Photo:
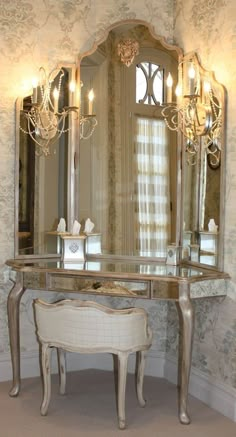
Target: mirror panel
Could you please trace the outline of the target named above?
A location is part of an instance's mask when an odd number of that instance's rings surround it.
[[[216,144],[219,149],[217,151],[212,140],[206,134],[200,137],[198,152],[193,156],[189,151],[185,140],[184,142],[183,167],[183,239],[182,243],[183,249],[183,259],[221,269],[223,268],[223,238],[224,220],[223,216],[224,204],[224,188],[225,171],[224,167],[225,147],[225,90],[223,86],[216,81],[213,73],[203,69],[195,55],[195,61],[198,65],[201,83],[208,82],[211,86],[211,91],[213,99],[215,105],[210,104],[213,112],[213,126],[215,118],[220,116],[221,120]]]
[[[101,233],[102,243],[102,253],[121,255],[142,256],[165,258],[167,244],[179,242],[179,237],[176,222],[178,203],[180,199],[177,173],[179,160],[176,134],[168,131],[161,112],[161,105],[166,99],[166,89],[165,84],[167,73],[171,71],[176,86],[177,82],[179,52],[176,47],[164,45],[150,33],[149,29],[142,24],[128,22],[114,28],[110,31],[106,40],[99,44],[94,52],[82,57],[80,65],[81,84],[81,102],[82,112],[86,113],[86,102],[89,89],[93,89],[95,94],[94,109],[98,124],[90,140],[80,140],[79,171],[79,222],[83,224],[88,217],[95,223],[95,232]],[[129,46],[130,40],[134,48],[138,43],[139,49],[130,65],[125,64],[130,53]],[[119,49],[125,43],[124,62],[120,58]]]
[[[64,127],[67,132],[62,134],[50,148],[50,154],[45,156],[27,132],[27,119],[25,115],[32,106],[32,94],[30,93],[22,99],[17,99],[16,106],[16,157],[15,224],[15,257],[21,256],[57,253],[57,240],[52,233],[56,230],[60,217],[64,217],[69,227],[74,217],[74,201],[70,194],[74,194],[73,171],[74,143],[73,138],[74,134],[74,114],[69,116]],[[64,75],[62,79],[58,110],[71,105],[71,96],[69,92],[69,82],[75,79],[75,66],[63,66]],[[38,95],[40,90],[38,86]]]

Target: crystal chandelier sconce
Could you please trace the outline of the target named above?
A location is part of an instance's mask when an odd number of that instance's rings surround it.
[[[56,143],[63,133],[70,131],[70,123],[65,122],[72,111],[78,114],[78,108],[74,106],[65,106],[60,108],[61,95],[63,95],[63,89],[62,84],[65,73],[62,68],[53,69],[47,77],[45,69],[42,66],[39,70],[39,78],[32,80],[33,92],[31,98],[31,102],[28,109],[22,110],[26,120],[24,127],[20,126],[21,131],[29,135],[36,145],[36,154],[48,156],[51,152],[51,146]],[[75,85],[72,81],[69,86],[69,92],[71,98],[75,90]]]
[[[117,47],[117,52],[120,57],[122,63],[123,63],[128,67],[133,63],[134,59],[139,53],[139,42],[130,38],[128,38],[120,41]]]
[[[188,154],[188,163],[192,165],[196,163],[198,152],[201,144],[203,144],[211,164],[216,167],[220,164],[221,139],[222,129],[222,109],[219,101],[214,93],[210,79],[203,76],[199,69],[199,65],[195,57],[189,60],[179,63],[179,76],[181,79],[177,85],[175,91],[175,97],[176,101],[173,101],[173,80],[169,72],[166,83],[166,103],[163,104],[162,114],[168,128],[173,131],[181,132],[186,140],[186,144],[185,149]]]
[[[86,112],[80,116],[80,139],[84,139],[85,140],[89,139],[92,135],[98,123],[96,117],[96,116],[93,112],[94,93],[93,89],[91,89],[88,94],[88,104]],[[80,86],[83,86],[82,82]]]

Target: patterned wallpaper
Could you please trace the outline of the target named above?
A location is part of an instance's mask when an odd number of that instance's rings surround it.
[[[226,148],[226,183],[224,253],[224,268],[231,276],[232,280],[229,285],[228,297],[222,301],[205,300],[196,304],[196,333],[194,341],[193,360],[193,365],[206,374],[236,388],[236,272],[235,268],[236,264],[236,209],[235,205],[236,185],[235,181],[236,169],[236,152],[235,143],[236,127],[234,101],[233,97],[236,91],[236,65],[234,61],[236,46],[236,28],[235,24],[236,14],[236,5],[234,0],[227,1],[223,0],[176,0],[174,15],[174,34],[176,42],[186,52],[197,51],[201,62],[205,68],[214,71],[217,80],[225,85],[227,93],[227,115]],[[170,348],[170,355],[174,351]]]
[[[2,353],[9,351],[6,310],[7,295],[11,285],[8,279],[8,273],[4,263],[7,258],[13,257],[14,249],[14,161],[15,133],[14,106],[16,98],[23,93],[26,80],[35,75],[41,65],[49,70],[59,62],[75,62],[79,52],[87,51],[112,23],[126,19],[138,19],[146,21],[154,27],[156,34],[164,36],[169,43],[174,41],[186,52],[193,50],[197,52],[202,63],[207,69],[214,70],[219,81],[225,84],[228,93],[227,154],[226,166],[227,170],[225,216],[226,225],[225,236],[225,270],[233,277],[228,287],[229,296],[225,299],[205,300],[196,302],[196,329],[193,354],[193,365],[207,375],[236,388],[236,271],[234,267],[236,263],[236,204],[234,200],[236,193],[236,111],[233,98],[236,90],[236,65],[233,61],[236,49],[236,5],[234,0],[188,0],[102,0],[42,0],[38,2],[31,0],[0,0],[0,93],[1,97],[0,110],[0,124],[1,128],[0,143],[1,158],[0,163],[0,320],[0,360]],[[177,320],[175,307],[164,302],[157,304],[145,301],[155,333],[153,348],[165,351],[171,356],[176,356],[176,344]],[[23,349],[29,351],[36,347],[32,337],[31,300],[29,295],[22,302]],[[126,306],[132,302],[124,300],[118,303]],[[115,300],[109,299],[109,304],[118,305]],[[168,319],[167,327],[163,324]]]

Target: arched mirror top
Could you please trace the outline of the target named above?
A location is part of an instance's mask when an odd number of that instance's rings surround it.
[[[143,33],[143,40],[145,46],[145,34],[148,32],[150,36],[148,45],[150,45],[150,39],[154,40],[153,41],[153,45],[160,48],[164,50],[173,52],[173,57],[180,62],[183,56],[183,52],[180,47],[172,43],[168,43],[164,37],[157,34],[151,24],[146,22],[147,21],[133,19],[124,20],[117,22],[99,32],[95,41],[91,48],[79,54],[79,58],[78,61],[80,62],[84,57],[89,56],[97,50],[99,46],[107,40],[111,32],[121,39],[125,38],[129,38],[133,39],[137,38],[137,34]]]

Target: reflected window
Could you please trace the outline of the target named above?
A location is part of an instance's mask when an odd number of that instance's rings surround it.
[[[151,105],[159,105],[163,103],[163,99],[164,89],[163,84],[164,70],[158,65],[154,63],[148,62],[142,62],[136,65],[136,103],[139,103]]]
[[[170,236],[170,194],[169,171],[169,160],[167,128],[164,121],[156,119],[143,117],[136,117],[135,154],[134,152],[135,180],[135,189],[136,241],[136,249],[143,253],[154,253],[159,257],[166,257],[166,249]]]

